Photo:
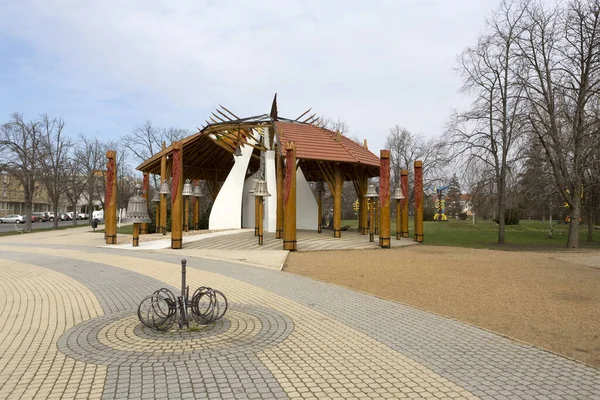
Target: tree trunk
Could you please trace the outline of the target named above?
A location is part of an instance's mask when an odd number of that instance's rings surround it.
[[[29,231],[31,231],[31,216],[32,212],[33,194],[33,190],[26,185],[25,185],[24,189],[25,211],[25,229]]]
[[[593,241],[594,221],[594,213],[592,209],[590,209],[589,211],[588,209],[587,226],[587,242],[591,242]]]
[[[58,224],[59,220],[58,215],[58,202],[53,202],[53,208],[52,208],[54,216],[53,225],[53,229],[58,229]]]
[[[567,248],[579,248],[579,227],[580,209],[579,198],[575,197],[575,200],[572,202],[574,206],[572,207],[570,215],[570,222],[569,226],[568,235]]]
[[[72,203],[72,207],[74,211],[73,212],[74,216],[73,221],[73,226],[77,226],[78,224],[78,222],[76,216],[76,211],[75,211],[77,206],[77,202],[73,202],[75,203]],[[90,217],[91,219],[91,216]]]

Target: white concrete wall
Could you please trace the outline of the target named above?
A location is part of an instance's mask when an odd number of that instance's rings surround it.
[[[237,229],[241,228],[242,218],[242,200],[246,173],[253,150],[252,146],[242,146],[242,155],[238,157],[234,157],[235,163],[222,186],[213,205],[209,220],[209,229]]]
[[[265,198],[264,229],[268,232],[276,233],[276,222],[277,200],[276,179],[275,156],[275,151],[267,151],[265,158],[265,179],[267,183],[267,189],[270,195],[272,196]]]
[[[297,229],[312,230],[317,230],[318,208],[318,204],[307,181],[306,180],[304,175],[300,168],[297,168],[296,184],[297,196],[297,210],[296,225]]]
[[[242,227],[247,228],[255,228],[255,197],[250,194],[249,192],[253,185],[255,176],[254,175],[245,180],[243,192],[242,219]]]

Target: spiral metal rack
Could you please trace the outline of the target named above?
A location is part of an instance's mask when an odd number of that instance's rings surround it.
[[[182,269],[182,276],[181,295],[177,297],[171,290],[164,288],[159,289],[142,300],[138,308],[138,318],[145,326],[158,331],[168,331],[177,321],[179,328],[189,327],[190,318],[197,323],[204,325],[214,322],[223,317],[228,307],[227,299],[221,291],[204,286],[199,288],[189,298],[189,288],[186,284],[186,260],[182,259],[181,263]]]

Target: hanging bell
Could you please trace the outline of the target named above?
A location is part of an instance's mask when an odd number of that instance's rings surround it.
[[[262,197],[267,197],[272,196],[268,193],[267,189],[267,185],[265,180],[257,180],[256,183],[256,188],[254,192],[252,194],[253,196]]]
[[[160,202],[160,195],[158,191],[155,191],[154,194],[153,199],[152,197],[151,202]]]
[[[252,185],[249,191],[250,194],[252,194],[256,192],[257,188],[257,184],[259,180],[260,179],[254,178],[252,181]]]
[[[137,194],[129,199],[126,216],[122,222],[129,223],[152,223],[148,213],[146,199],[140,195],[140,187],[139,183],[136,187]]]
[[[196,197],[200,197],[202,193],[201,192],[201,188],[199,184],[198,183],[194,185],[193,190],[193,195]]]
[[[405,199],[405,196],[403,194],[402,189],[401,187],[397,187],[394,192],[392,199],[397,200],[401,200]]]
[[[374,184],[370,184],[368,187],[368,189],[367,194],[363,197],[368,198],[378,198],[379,196],[379,194],[377,192]]]
[[[315,187],[316,192],[323,192],[324,190],[324,186],[323,181],[317,181]]]
[[[171,192],[169,183],[165,180],[161,185],[159,193],[162,194],[169,195]]]
[[[193,195],[193,191],[192,186],[190,179],[186,179],[185,183],[182,190],[182,195],[185,196],[191,196]]]

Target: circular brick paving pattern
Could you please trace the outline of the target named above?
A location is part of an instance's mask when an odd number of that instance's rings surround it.
[[[257,306],[232,304],[224,317],[215,323],[186,330],[173,329],[167,332],[156,332],[142,325],[133,311],[124,311],[98,317],[82,322],[63,334],[58,341],[58,347],[61,352],[70,357],[87,363],[111,365],[158,363],[185,361],[197,359],[207,359],[255,353],[278,344],[287,338],[293,330],[293,321],[286,315],[273,309]]]

